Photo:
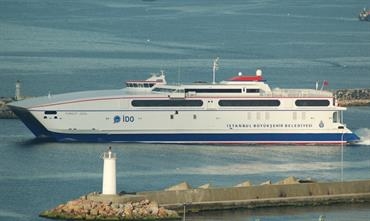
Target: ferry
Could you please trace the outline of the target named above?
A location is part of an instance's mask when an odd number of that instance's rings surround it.
[[[360,21],[370,21],[370,10],[369,10],[365,8],[359,13],[358,17]]]
[[[338,106],[336,99],[331,92],[316,88],[317,89],[271,89],[262,75],[262,70],[257,70],[255,75],[249,76],[240,73],[224,81],[207,83],[203,82],[196,82],[188,84],[167,84],[164,73],[155,74],[145,80],[129,80],[123,89],[76,92],[27,99],[8,104],[12,110],[32,132],[38,138],[48,138],[55,141],[104,142],[178,143],[189,144],[339,144],[351,144],[359,141],[359,137],[349,130],[343,122],[343,112],[346,108]],[[217,68],[214,63],[214,73]]]

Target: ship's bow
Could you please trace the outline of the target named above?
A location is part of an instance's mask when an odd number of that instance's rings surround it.
[[[13,103],[12,103],[7,106],[13,111],[13,112],[27,127],[36,137],[41,138],[46,138],[50,137],[50,132],[37,120],[27,108],[19,106]]]

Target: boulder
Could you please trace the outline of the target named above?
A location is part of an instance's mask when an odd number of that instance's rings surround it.
[[[299,183],[299,179],[297,179],[297,178],[293,176],[289,176],[289,177],[276,183],[277,184],[284,184],[282,185],[291,184],[297,184]]]
[[[261,183],[260,185],[268,185],[272,184],[271,181],[272,180],[268,180],[266,181]]]
[[[134,209],[131,203],[129,202],[130,203],[126,203],[123,210],[124,210],[124,214],[127,216],[131,217],[133,215],[133,211]]]
[[[157,215],[159,210],[159,206],[157,202],[153,201],[149,203],[147,207],[148,212],[153,215]]]
[[[207,189],[211,188],[211,184],[209,183],[205,184],[204,184],[198,187],[198,189]]]
[[[234,186],[235,187],[248,187],[252,186],[252,183],[250,181],[247,181],[240,183]]]
[[[163,207],[159,208],[158,215],[158,216],[162,218],[167,216],[167,213],[166,208],[165,210]]]
[[[90,209],[90,214],[91,216],[95,216],[99,215],[99,210],[97,209],[92,209],[91,211]]]
[[[184,190],[188,190],[193,188],[186,182],[181,182],[183,183],[180,183],[176,185],[166,188],[165,191],[171,191]]]

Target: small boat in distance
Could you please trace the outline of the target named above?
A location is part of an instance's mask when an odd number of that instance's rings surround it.
[[[359,13],[359,17],[358,15],[360,21],[370,21],[370,10],[369,10],[365,8],[363,8],[363,10]]]
[[[331,92],[318,89],[271,89],[262,75],[262,70],[257,70],[255,75],[247,76],[240,73],[224,81],[211,83],[199,82],[187,84],[167,84],[164,73],[156,74],[144,81],[132,80],[126,82],[126,87],[122,89],[77,92],[27,99],[8,104],[12,110],[34,134],[37,138],[48,138],[58,141],[105,142],[179,143],[189,143],[212,144],[216,143],[235,144],[343,144],[359,142],[359,138],[347,128],[343,121],[343,112],[346,108],[338,106],[335,98]],[[217,70],[215,61],[213,71]]]

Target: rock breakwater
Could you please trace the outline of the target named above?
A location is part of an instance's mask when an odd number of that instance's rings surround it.
[[[369,106],[370,104],[370,89],[340,89],[333,92],[338,101],[339,106]]]
[[[10,110],[6,104],[12,101],[12,99],[8,98],[2,98],[0,101],[0,118],[3,119],[12,119],[16,118],[16,115]]]
[[[242,182],[243,185],[238,185],[231,187],[212,187],[192,188],[188,183],[184,182],[159,191],[152,191],[115,195],[105,195],[94,193],[87,195],[60,205],[53,209],[41,213],[40,216],[55,219],[82,220],[176,220],[181,219],[178,214],[182,214],[185,212],[194,212],[248,208],[292,206],[311,206],[337,204],[361,203],[369,204],[370,200],[370,180],[319,183],[311,179],[300,179],[293,177],[289,177],[276,183],[270,181],[264,182],[258,185],[253,185],[248,181]]]
[[[42,212],[39,216],[52,219],[83,220],[174,220],[180,218],[177,212],[160,207],[157,202],[148,200],[142,200],[138,202],[134,202],[118,203],[110,201],[106,202],[97,201],[91,200],[84,196],[78,199],[70,201],[64,204],[62,204],[53,209]]]

